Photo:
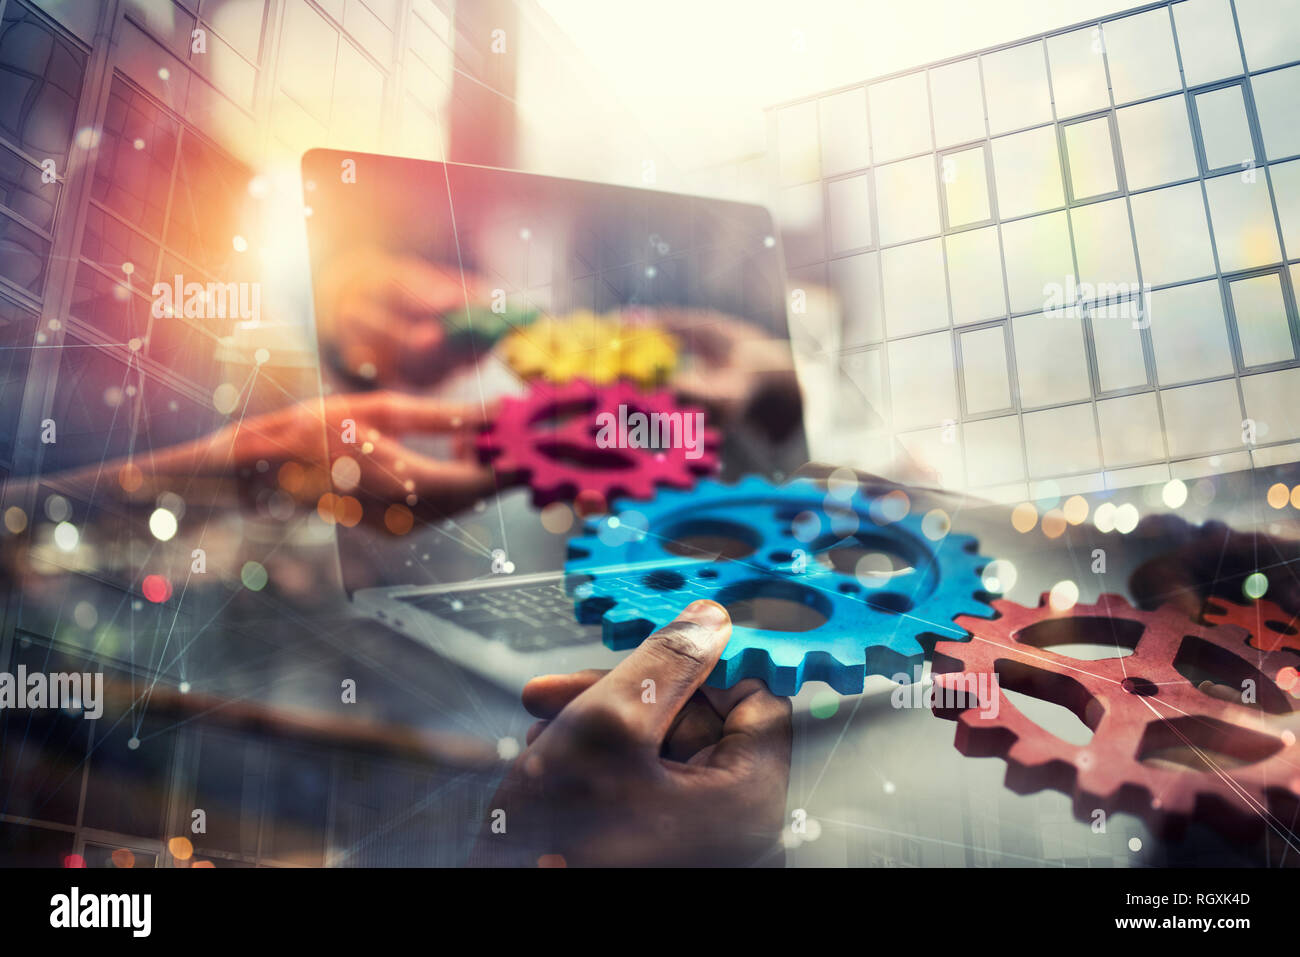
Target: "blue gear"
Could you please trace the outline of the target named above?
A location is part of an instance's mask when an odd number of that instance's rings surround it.
[[[933,542],[922,530],[922,516],[909,514],[893,522],[880,518],[883,501],[856,494],[842,502],[808,479],[777,486],[755,475],[731,486],[705,479],[688,491],[662,490],[649,502],[620,499],[612,504],[610,515],[586,521],[583,536],[570,540],[565,585],[575,598],[577,615],[583,623],[602,623],[604,643],[614,650],[629,649],[672,620],[688,602],[704,597],[728,604],[754,597],[781,598],[811,606],[827,620],[810,630],[795,632],[738,626],[707,684],[728,688],[744,678],[762,678],[775,694],[794,695],[806,680],[822,680],[843,694],[862,692],[866,674],[912,673],[927,653],[919,639],[926,634],[950,640],[966,640],[967,632],[951,622],[960,613],[990,618],[994,610],[984,602],[980,573],[989,560],[977,554],[975,538],[950,533]],[[913,569],[869,588],[851,571],[842,571],[817,557],[843,546],[877,549],[902,557]],[[667,546],[689,535],[737,539],[752,547],[752,553],[735,560],[685,556]]]

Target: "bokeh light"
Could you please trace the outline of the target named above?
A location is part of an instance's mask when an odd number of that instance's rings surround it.
[[[1015,566],[1011,561],[1003,559],[995,559],[986,566],[982,573],[982,581],[984,589],[989,592],[1002,594],[1012,590],[1018,578],[1018,572]]]
[[[1028,502],[1022,502],[1013,509],[1011,516],[1011,522],[1014,529],[1023,534],[1032,530],[1037,523],[1038,513],[1036,506]]]
[[[164,542],[170,541],[176,535],[178,528],[177,518],[172,512],[165,508],[158,508],[153,511],[149,520],[149,526],[151,533],[158,540]]]
[[[574,513],[566,503],[560,502],[553,502],[542,509],[540,516],[541,525],[549,532],[558,535],[567,533],[572,527],[574,520]]]
[[[56,525],[53,535],[55,545],[64,552],[71,552],[76,550],[80,541],[80,534],[75,525],[65,521]]]
[[[1049,605],[1052,610],[1059,612],[1068,611],[1077,604],[1079,597],[1079,589],[1076,583],[1070,580],[1062,580],[1051,587],[1049,594]]]
[[[1089,506],[1087,500],[1079,495],[1071,495],[1064,504],[1062,511],[1067,521],[1072,525],[1080,525],[1087,519],[1089,512]]]
[[[260,562],[249,560],[241,567],[240,578],[243,585],[251,591],[260,591],[267,585],[269,578],[267,571]]]
[[[384,524],[389,532],[397,536],[405,535],[410,532],[414,524],[414,516],[410,509],[401,504],[392,504],[386,510],[384,516]]]
[[[142,593],[147,600],[156,604],[167,601],[172,595],[172,587],[167,578],[158,574],[149,574],[143,580],[141,586]]]
[[[1100,532],[1109,533],[1115,530],[1117,508],[1112,502],[1105,502],[1098,506],[1093,514],[1094,525]]]
[[[935,508],[926,513],[922,521],[922,531],[925,536],[933,541],[937,541],[945,537],[951,529],[951,519],[943,509]]]
[[[1175,478],[1166,483],[1162,490],[1162,500],[1169,509],[1179,509],[1188,499],[1188,489],[1185,483],[1180,479]]]

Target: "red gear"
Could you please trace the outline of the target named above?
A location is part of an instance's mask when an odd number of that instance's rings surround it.
[[[1202,613],[1202,620],[1212,624],[1228,624],[1242,628],[1249,633],[1248,644],[1253,648],[1266,652],[1290,651],[1300,654],[1300,626],[1295,615],[1290,614],[1273,602],[1260,600],[1247,606],[1216,599],[1206,603]]]
[[[677,405],[670,390],[644,392],[625,381],[599,386],[581,380],[560,385],[536,379],[525,397],[503,399],[497,417],[477,439],[480,456],[508,480],[526,481],[533,489],[533,504],[540,507],[555,501],[597,498],[601,509],[616,495],[649,500],[659,485],[689,490],[700,477],[718,471],[717,433],[706,428],[700,438],[702,455],[692,460],[680,445],[662,449],[628,448],[601,448],[597,443],[595,417],[605,411],[613,414],[618,421],[620,405],[632,412],[697,414],[699,409]]]
[[[939,642],[934,653],[935,713],[957,721],[956,747],[967,756],[1002,756],[1008,763],[1006,785],[1019,794],[1050,788],[1072,795],[1076,817],[1088,821],[1095,809],[1136,813],[1160,836],[1177,836],[1193,817],[1233,836],[1256,836],[1267,823],[1283,834],[1291,830],[1300,806],[1300,752],[1294,731],[1281,716],[1293,714],[1292,700],[1270,677],[1280,668],[1277,654],[1242,654],[1247,635],[1237,627],[1201,625],[1168,607],[1152,612],[1138,611],[1117,595],[1102,595],[1097,603],[1053,612],[1044,594],[1035,610],[1002,599],[992,602],[1000,617],[991,621],[962,615],[955,620],[975,636],[968,642]],[[996,715],[981,714],[982,704],[963,694],[965,675],[996,674],[1001,687],[1069,707],[1094,733],[1087,746],[1071,745],[1028,720],[999,689]],[[1131,656],[1083,661],[1051,650],[1068,641],[1100,643],[1083,632],[1088,625],[1043,624],[1095,618],[1110,640],[1134,648]],[[1255,683],[1257,707],[1211,691],[1203,678],[1213,677],[1237,690],[1248,677]],[[1187,749],[1186,767],[1151,760],[1173,749]],[[1219,764],[1223,754],[1240,764]]]

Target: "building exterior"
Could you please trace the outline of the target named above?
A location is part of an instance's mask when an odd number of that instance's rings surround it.
[[[772,157],[792,284],[830,285],[843,305],[837,341],[826,341],[843,374],[835,403],[843,438],[821,457],[881,469],[900,448],[940,474],[943,484],[1006,501],[1169,481],[1294,461],[1300,457],[1300,378],[1295,285],[1300,247],[1300,151],[1295,107],[1300,89],[1300,7],[1264,0],[1185,0],[1156,4],[774,107],[770,112]]]

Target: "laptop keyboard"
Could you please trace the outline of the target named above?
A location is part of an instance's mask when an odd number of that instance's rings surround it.
[[[501,641],[518,652],[538,652],[571,645],[586,644],[599,639],[597,629],[579,624],[575,619],[573,599],[567,595],[560,581],[513,587],[476,589],[463,592],[404,596],[400,600],[494,640]]]

